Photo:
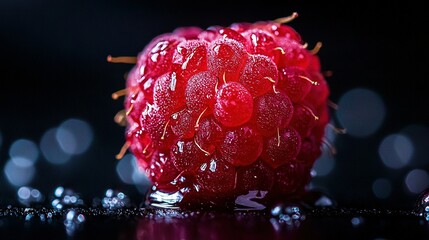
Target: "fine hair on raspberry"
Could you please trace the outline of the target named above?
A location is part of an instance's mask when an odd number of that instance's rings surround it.
[[[124,96],[124,109],[114,118],[125,126],[125,144],[118,158],[128,150],[136,157],[138,164],[153,184],[150,191],[177,196],[177,204],[190,206],[194,204],[233,203],[238,196],[257,190],[266,192],[266,199],[295,196],[303,192],[311,179],[310,173],[314,163],[320,155],[325,135],[325,129],[330,120],[328,97],[330,93],[329,86],[322,71],[322,65],[318,55],[319,42],[311,50],[302,36],[288,23],[298,16],[294,13],[289,17],[257,22],[237,22],[228,26],[194,27],[179,27],[172,31],[155,37],[138,53],[137,57],[109,58],[111,62],[128,62],[134,64],[128,73],[124,90],[118,91],[114,97]]]

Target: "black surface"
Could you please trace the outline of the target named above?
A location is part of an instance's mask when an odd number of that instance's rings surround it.
[[[1,239],[134,239],[185,239],[189,240],[206,239],[321,239],[427,239],[429,235],[427,222],[410,211],[397,211],[366,209],[320,208],[303,211],[300,220],[282,221],[265,211],[240,211],[236,212],[216,211],[202,211],[194,212],[158,209],[137,209],[107,210],[96,208],[75,208],[75,210],[85,214],[86,218],[85,222],[67,230],[64,221],[65,211],[51,211],[55,215],[48,220],[41,221],[38,216],[49,211],[26,210],[26,214],[20,214],[26,209],[2,209],[0,213],[8,216],[1,218],[0,233]],[[34,217],[28,220],[24,217],[29,213],[33,213]]]

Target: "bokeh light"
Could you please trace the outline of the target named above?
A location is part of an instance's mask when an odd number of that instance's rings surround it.
[[[28,167],[34,164],[37,160],[39,156],[39,150],[37,145],[33,141],[26,139],[19,139],[15,141],[14,141],[10,147],[9,150],[9,155],[12,160],[17,165],[23,167]]]
[[[384,138],[379,146],[378,152],[381,159],[384,164],[388,167],[396,169],[401,168],[408,165],[413,155],[414,150],[413,143],[409,139],[409,138],[403,135],[399,134],[390,134]]]
[[[375,196],[380,199],[386,199],[391,195],[392,191],[392,182],[387,179],[383,178],[379,178],[375,180],[372,185],[372,190]]]
[[[127,154],[117,163],[116,170],[116,171],[121,181],[127,184],[136,185],[137,189],[143,191],[145,191],[149,185],[149,180],[145,174],[143,170],[140,169],[137,165],[135,156],[131,154]]]
[[[313,168],[315,176],[315,177],[326,176],[330,173],[331,173],[335,166],[335,159],[331,152],[328,150],[324,149],[324,150],[321,156],[316,160],[314,165]]]
[[[17,194],[19,202],[27,206],[29,206],[34,203],[39,203],[43,201],[44,199],[44,197],[42,193],[37,189],[26,186],[23,186],[18,189]]]
[[[134,184],[134,182],[132,176],[135,170],[135,166],[134,161],[135,163],[135,157],[131,154],[127,154],[117,163],[116,170],[116,171],[121,181],[127,184]]]
[[[64,152],[56,138],[57,128],[52,128],[48,130],[43,134],[43,135],[40,142],[40,149],[44,156],[47,161],[53,164],[63,164],[68,162],[71,158],[71,154]]]
[[[0,132],[0,149],[1,151],[3,141],[3,137],[1,131]]]
[[[65,120],[65,121],[58,126],[56,133],[56,138],[61,148],[64,152],[72,155],[81,154],[87,150],[91,144],[93,140],[93,132],[91,126],[86,122],[82,120],[78,119],[72,119]]]
[[[409,192],[414,194],[418,194],[425,190],[425,189],[429,187],[429,176],[428,172],[422,169],[414,169],[409,172],[408,173],[405,178],[405,184]]]
[[[4,167],[4,173],[6,177],[10,184],[14,186],[19,187],[26,185],[31,182],[36,172],[34,165],[24,166],[17,165],[12,159],[9,159],[6,163]]]
[[[338,102],[339,108],[336,112],[337,116],[343,127],[347,129],[348,135],[355,137],[366,137],[375,133],[381,126],[385,117],[386,109],[383,100],[378,93],[366,88],[356,88],[345,92]]]
[[[404,127],[400,132],[403,135],[408,137],[412,143],[414,151],[413,150],[412,165],[418,167],[422,167],[427,166],[428,162],[429,150],[429,129],[427,126],[416,124],[412,124]]]

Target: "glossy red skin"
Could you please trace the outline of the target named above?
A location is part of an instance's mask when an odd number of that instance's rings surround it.
[[[270,21],[261,21],[253,23],[235,23],[228,26],[213,26],[206,29],[195,27],[182,27],[154,38],[138,55],[137,63],[128,76],[126,85],[128,92],[124,103],[127,114],[126,140],[130,146],[129,151],[135,155],[139,166],[143,168],[158,191],[169,193],[179,192],[182,197],[181,202],[191,205],[195,203],[231,201],[238,196],[254,190],[267,191],[269,199],[278,196],[292,196],[302,191],[311,179],[310,170],[320,154],[326,126],[330,120],[328,105],[329,87],[322,73],[320,59],[304,47],[304,43],[299,33],[288,25]]]

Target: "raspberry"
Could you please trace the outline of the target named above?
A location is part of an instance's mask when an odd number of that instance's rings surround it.
[[[136,59],[122,59],[122,61],[136,62],[127,77],[126,89],[118,92],[114,96],[125,95],[124,110],[115,117],[119,123],[126,121],[126,141],[122,153],[127,149],[135,155],[139,166],[143,168],[152,182],[156,191],[169,194],[178,194],[177,204],[191,204],[232,202],[238,196],[255,190],[268,191],[267,197],[292,196],[303,191],[310,180],[310,171],[314,162],[320,155],[326,127],[330,119],[328,105],[329,87],[321,71],[321,64],[317,52],[320,45],[309,51],[300,34],[287,24],[296,14],[290,17],[269,21],[233,23],[229,26],[214,26],[203,29],[196,27],[182,27],[153,39],[138,55]],[[109,58],[113,62],[121,59]]]
[[[214,115],[216,119],[226,127],[235,127],[243,124],[247,122],[251,118],[253,111],[253,99],[251,95],[247,89],[241,84],[237,82],[230,82],[222,85],[218,90],[216,94],[216,102],[214,106]]]

